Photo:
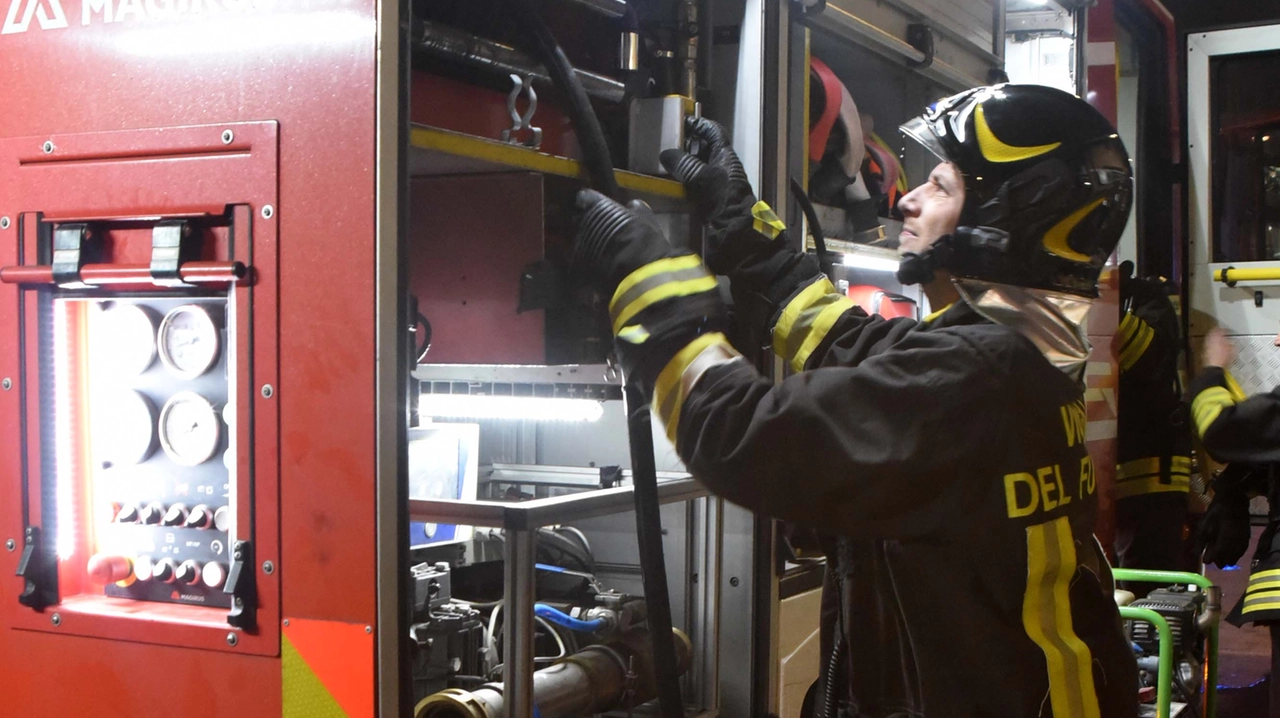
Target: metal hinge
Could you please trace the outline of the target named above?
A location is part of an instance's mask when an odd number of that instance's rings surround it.
[[[247,631],[256,630],[256,613],[257,603],[254,552],[250,541],[235,541],[232,551],[232,559],[223,592],[232,595],[232,606],[227,618],[228,625]]]
[[[15,575],[24,579],[25,583],[24,588],[18,599],[21,604],[38,611],[58,602],[57,581],[57,567],[54,554],[42,539],[41,528],[33,526],[25,528],[23,549]]]

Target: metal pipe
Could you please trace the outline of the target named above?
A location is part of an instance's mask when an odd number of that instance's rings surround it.
[[[424,20],[416,20],[413,49],[441,59],[460,63],[472,68],[504,77],[514,74],[529,78],[547,90],[554,86],[545,68],[526,54],[516,49],[442,24]],[[615,104],[623,102],[627,89],[622,83],[607,77],[579,69],[573,70],[587,95],[599,100]]]
[[[533,698],[541,718],[579,718],[620,708],[630,689],[632,704],[639,704],[652,700],[656,693],[653,655],[647,648],[649,641],[644,631],[637,631],[612,644],[591,646],[551,666],[533,673]],[[487,684],[474,691],[451,689],[428,696],[415,708],[415,718],[498,718],[512,713],[506,711],[505,690],[496,684]],[[684,674],[691,664],[692,648],[689,639],[678,630],[674,632],[678,673]]]
[[[535,535],[530,530],[507,530],[505,534],[504,589],[504,609],[503,644],[504,678],[502,693],[507,699],[505,712],[494,714],[494,718],[527,718],[534,714],[534,694],[535,586]]]
[[[642,41],[638,32],[632,31],[625,31],[620,34],[619,61],[619,69],[628,72],[638,71],[641,67],[640,62],[640,57]]]
[[[699,17],[698,0],[681,0],[678,10],[678,33],[683,36],[683,41],[679,45],[683,71],[682,94],[692,99],[697,98],[699,58]]]
[[[81,283],[92,286],[154,285],[155,281],[151,274],[149,265],[131,264],[88,264],[80,270]],[[181,265],[179,275],[182,281],[191,284],[237,284],[248,276],[248,268],[241,262],[188,262]],[[9,266],[0,268],[0,283],[27,285],[55,284],[52,267],[47,265],[31,265],[27,266]]]

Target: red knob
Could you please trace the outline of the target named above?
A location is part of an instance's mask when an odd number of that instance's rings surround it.
[[[132,562],[125,556],[96,554],[89,559],[87,566],[87,572],[90,579],[96,584],[103,585],[123,581],[131,577],[133,573]]]

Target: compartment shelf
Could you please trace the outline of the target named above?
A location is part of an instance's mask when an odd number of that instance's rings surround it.
[[[522,170],[577,180],[585,176],[585,169],[580,161],[560,156],[547,154],[527,147],[415,123],[410,129],[409,175],[414,176],[428,176],[506,172]],[[682,211],[686,209],[684,187],[677,181],[620,170],[615,170],[616,180],[620,188],[654,206],[656,211]]]

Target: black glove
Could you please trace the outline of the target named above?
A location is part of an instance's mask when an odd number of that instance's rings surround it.
[[[724,330],[724,309],[714,280],[697,256],[670,246],[644,203],[625,207],[595,191],[585,189],[577,194],[578,220],[570,272],[576,282],[591,286],[609,299],[610,318],[622,367],[629,378],[638,378],[645,391],[651,390],[657,375],[673,356],[701,333]]]
[[[777,306],[804,283],[821,272],[816,258],[788,247],[785,226],[768,205],[757,201],[724,127],[708,119],[691,117],[686,120],[687,134],[700,142],[705,159],[675,149],[663,151],[659,157],[669,173],[684,184],[687,192],[708,225],[703,259],[712,271],[729,277],[736,304],[752,304],[747,295],[763,300],[765,318],[770,317]]]
[[[1228,466],[1214,482],[1214,497],[1201,521],[1195,540],[1196,554],[1202,554],[1204,563],[1217,565],[1223,568],[1237,564],[1249,547],[1251,536],[1249,512],[1249,500],[1245,487],[1249,478],[1247,469]]]

